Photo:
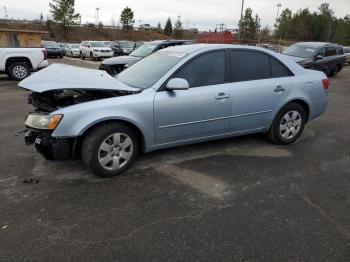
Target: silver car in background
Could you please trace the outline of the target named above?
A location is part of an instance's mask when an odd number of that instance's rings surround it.
[[[66,56],[71,57],[79,57],[81,56],[80,51],[80,44],[78,43],[74,44],[68,44],[66,50]]]
[[[35,112],[28,115],[25,124],[28,129],[25,139],[28,144],[33,144],[48,159],[65,159],[82,157],[84,163],[101,177],[110,177],[120,174],[128,168],[136,158],[139,152],[148,152],[164,148],[254,133],[266,133],[274,143],[284,145],[293,143],[301,134],[306,124],[322,114],[326,110],[327,100],[328,78],[321,72],[304,69],[286,56],[262,48],[245,46],[197,44],[173,47],[161,50],[147,57],[121,73],[115,78],[109,76],[106,72],[63,65],[53,65],[20,82],[19,86],[33,91],[29,100],[35,108]],[[59,75],[68,75],[63,79]]]

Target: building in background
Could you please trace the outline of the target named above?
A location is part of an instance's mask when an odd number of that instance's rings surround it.
[[[41,41],[43,36],[47,36],[48,35],[48,31],[27,30],[25,29],[18,29],[0,28],[0,47],[40,47],[41,45]]]

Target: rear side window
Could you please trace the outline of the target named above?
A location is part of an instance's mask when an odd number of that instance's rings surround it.
[[[336,48],[333,46],[328,46],[330,47],[326,47],[326,56],[332,56],[337,55]]]
[[[253,51],[237,50],[230,50],[230,73],[231,81],[237,82],[242,81],[256,80],[270,78],[271,75],[269,57],[262,53]]]
[[[207,53],[196,58],[185,65],[175,74],[174,78],[181,78],[185,79],[189,82],[189,86],[192,87],[206,86],[220,84],[224,83],[225,79],[225,51],[217,51],[213,52]]]
[[[337,47],[337,54],[339,55],[343,55],[344,53],[344,51],[342,47]]]
[[[290,76],[291,74],[287,68],[282,64],[276,60],[270,57],[271,72],[271,76],[272,78],[285,77]]]

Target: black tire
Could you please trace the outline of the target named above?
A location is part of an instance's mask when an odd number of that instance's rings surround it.
[[[85,58],[83,54],[83,52],[81,52],[81,59],[84,60]]]
[[[331,71],[329,75],[331,77],[335,77],[338,73],[339,71],[340,73],[341,67],[340,65],[335,65]]]
[[[136,132],[130,127],[122,123],[110,123],[112,122],[98,126],[90,131],[83,141],[81,149],[81,153],[82,159],[85,165],[89,168],[97,175],[104,178],[108,178],[113,177],[119,175],[129,168],[136,159],[138,155],[140,146],[138,137]],[[99,159],[100,153],[99,149],[102,143],[110,136],[115,133],[122,133],[127,135],[131,139],[132,143],[132,151],[129,160],[122,166],[116,170],[108,170],[101,165],[98,159]]]
[[[13,62],[8,66],[7,70],[6,70],[9,77],[14,80],[19,81],[23,80],[31,74],[31,72],[30,68],[28,64],[24,62]],[[18,72],[19,68],[21,71],[21,73]]]
[[[92,61],[96,61],[95,57],[94,57],[92,52],[90,52],[90,60]]]
[[[296,141],[302,133],[306,123],[307,117],[305,111],[302,106],[296,103],[292,102],[283,107],[276,116],[272,124],[268,133],[268,137],[273,143],[283,145],[287,145],[292,143]],[[281,133],[281,127],[282,121],[285,121],[284,117],[288,112],[292,112],[295,111],[299,113],[300,117],[301,123],[300,127],[297,132],[293,137],[289,138],[283,137]]]

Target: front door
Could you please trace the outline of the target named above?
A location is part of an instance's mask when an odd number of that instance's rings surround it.
[[[202,138],[211,137],[229,132],[230,118],[232,107],[232,98],[230,94],[230,85],[225,83],[225,51],[223,50],[203,54],[193,59],[177,71],[172,78],[181,78],[186,79],[189,83],[190,88],[186,90],[169,91],[165,90],[157,92],[154,101],[154,107],[156,142],[159,145],[194,140]]]

